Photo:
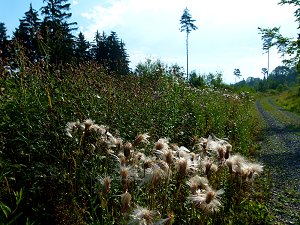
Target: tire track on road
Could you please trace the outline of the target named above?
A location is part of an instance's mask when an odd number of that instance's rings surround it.
[[[257,109],[266,123],[264,138],[261,145],[260,159],[262,160],[266,168],[270,173],[272,184],[270,184],[270,188],[272,196],[268,204],[270,210],[275,217],[274,224],[300,224],[300,154],[300,118],[296,115],[291,114],[278,106],[269,98],[265,98],[256,102]],[[288,122],[285,117],[293,118]]]

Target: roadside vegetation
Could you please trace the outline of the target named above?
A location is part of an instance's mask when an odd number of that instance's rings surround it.
[[[276,103],[288,111],[291,111],[296,113],[300,115],[300,91],[299,87],[291,87],[290,89],[279,94],[277,98],[276,96]]]
[[[255,177],[262,172],[263,167],[253,161],[253,156],[258,147],[256,140],[259,128],[252,97],[246,93],[235,93],[223,87],[216,87],[209,83],[201,89],[191,87],[173,69],[156,62],[148,61],[139,65],[135,75],[119,76],[109,74],[97,64],[91,62],[74,67],[66,66],[59,70],[54,70],[47,64],[32,64],[24,58],[19,60],[20,72],[1,77],[0,111],[2,120],[0,125],[1,157],[0,163],[1,175],[0,217],[3,224],[125,224],[131,222],[135,224],[149,224],[154,221],[164,224],[190,224],[267,223],[270,217],[264,204],[265,194],[261,186],[257,185]]]
[[[129,68],[129,61],[124,42],[112,31],[109,35],[96,31],[94,41],[90,44],[80,32],[77,38],[72,33],[76,28],[76,22],[69,22],[71,15],[68,1],[49,1],[40,10],[43,20],[39,18],[40,14],[31,5],[11,38],[6,35],[5,23],[0,22],[0,212],[0,224],[186,224],[270,224],[272,217],[265,203],[270,198],[269,181],[263,166],[256,158],[262,138],[263,123],[254,104],[258,93],[278,94],[295,85],[295,99],[283,94],[277,100],[294,111],[299,110],[299,84],[295,81],[298,73],[295,66],[280,67],[263,80],[250,78],[230,86],[223,83],[221,73],[198,74],[194,71],[188,74],[189,80],[184,79],[185,71],[178,65],[167,66],[159,61],[148,60],[139,64],[133,70]],[[235,68],[235,74],[239,79],[241,72]]]

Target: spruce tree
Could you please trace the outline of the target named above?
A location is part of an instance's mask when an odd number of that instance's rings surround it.
[[[24,18],[19,20],[20,22],[19,26],[14,33],[14,38],[12,38],[18,42],[18,43],[23,45],[26,54],[28,58],[32,61],[38,60],[39,58],[38,44],[37,37],[38,30],[40,25],[40,21],[39,16],[37,11],[32,8],[32,4],[30,4],[29,10],[26,12]]]
[[[108,71],[120,75],[125,75],[129,73],[129,62],[125,47],[125,43],[119,40],[117,36],[116,32],[112,32],[108,37],[103,31],[102,35],[97,31],[95,36],[94,43],[92,47],[92,53],[93,59],[102,65]]]
[[[193,30],[195,30],[199,28],[195,25],[194,24],[195,21],[192,17],[188,9],[186,8],[185,8],[182,16],[181,17],[180,22],[181,26],[180,31],[183,32],[183,31],[186,32],[186,48],[187,66],[187,72],[186,70],[187,76],[187,80],[189,79],[188,76],[188,41],[189,33]]]
[[[4,23],[2,22],[0,22],[0,63],[1,61],[0,66],[1,67],[0,71],[2,71],[4,65],[8,64],[7,63],[6,61],[8,60],[8,47],[9,41],[8,43],[7,29]]]
[[[0,22],[0,48],[3,53],[5,46],[5,45],[7,42],[8,37],[7,34],[7,29],[4,23],[2,22]]]
[[[90,53],[89,52],[90,44],[85,38],[82,32],[80,32],[76,40],[75,45],[75,56],[78,63],[79,61],[79,63],[87,61],[91,59]]]
[[[44,19],[42,23],[42,30],[46,46],[44,47],[50,51],[45,53],[50,56],[50,62],[57,64],[63,63],[72,62],[74,55],[74,36],[72,35],[72,31],[78,29],[71,26],[78,24],[76,22],[68,23],[68,21],[71,17],[72,13],[70,13],[70,3],[67,4],[68,0],[42,0],[47,4],[41,8],[42,15],[44,15]]]

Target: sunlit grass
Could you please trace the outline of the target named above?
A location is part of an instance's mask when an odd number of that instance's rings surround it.
[[[300,115],[300,102],[299,87],[292,87],[294,88],[290,88],[289,90],[282,93],[276,97],[276,101],[280,106],[289,111],[295,112],[296,113]]]
[[[258,131],[259,123],[256,116],[252,97],[246,93],[236,94],[229,90],[210,87],[199,89],[189,87],[184,81],[163,71],[158,72],[152,77],[130,75],[125,77],[105,73],[101,67],[93,63],[88,63],[80,66],[66,66],[58,70],[51,69],[47,64],[22,66],[20,73],[0,78],[0,110],[1,176],[0,219],[8,223],[12,221],[58,224],[125,224],[129,221],[160,221],[166,223],[184,224],[201,223],[216,224],[233,223],[242,219],[253,222],[268,220],[263,204],[250,194],[255,186],[254,175],[262,170],[244,158],[229,170],[227,161],[230,155],[241,154],[248,157],[254,154],[257,147],[255,140]],[[220,138],[216,143],[223,142],[218,150],[207,149],[209,142],[206,138],[213,134]],[[189,188],[196,182],[189,180],[197,175],[208,180],[207,187]],[[248,216],[242,215],[248,212]]]

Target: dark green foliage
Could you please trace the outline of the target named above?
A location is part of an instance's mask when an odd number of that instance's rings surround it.
[[[44,0],[47,4],[41,8],[44,19],[41,25],[41,35],[43,39],[44,44],[44,48],[48,48],[44,53],[44,55],[49,55],[51,64],[59,65],[63,62],[68,63],[72,62],[74,56],[73,53],[73,48],[74,38],[72,32],[77,28],[71,27],[77,24],[76,22],[69,23],[68,21],[73,13],[70,13],[70,3],[65,3],[70,0]]]
[[[102,36],[97,30],[95,37],[95,42],[92,46],[91,53],[92,51],[93,58],[95,61],[104,66],[108,72],[111,72],[120,75],[127,75],[129,72],[129,68],[128,64],[129,64],[128,58],[129,56],[127,55],[124,42],[119,40],[116,33],[115,32],[111,32],[111,33],[108,37],[103,31]]]
[[[192,30],[196,30],[198,26],[194,25],[195,20],[193,19],[192,18],[192,17],[188,9],[186,8],[185,8],[182,16],[181,17],[180,22],[181,26],[180,30],[181,32],[183,31],[187,33],[188,35]]]
[[[7,42],[8,37],[6,33],[7,31],[7,30],[4,23],[2,22],[0,22],[0,40],[1,48],[5,47],[3,45],[3,44],[6,40]]]
[[[250,77],[246,79],[248,80],[237,82],[234,86],[241,88],[244,87],[248,87],[252,88],[257,91],[264,92],[266,92],[272,90],[276,90],[280,92],[284,91],[285,90],[289,87],[298,85],[297,84],[297,80],[298,74],[295,68],[290,68],[286,66],[278,66],[270,73],[268,77],[263,79]]]
[[[40,24],[40,20],[38,16],[38,12],[32,8],[32,4],[30,4],[30,8],[29,9],[25,14],[24,18],[20,20],[20,24],[19,26],[14,33],[14,35],[13,39],[20,44],[21,44],[25,51],[26,56],[33,62],[40,59],[40,57],[41,53],[39,52],[38,39],[38,31]]]
[[[44,19],[41,21],[37,11],[33,9],[31,3],[29,9],[25,14],[24,18],[20,19],[20,24],[14,33],[12,40],[8,40],[4,23],[0,23],[0,31],[1,65],[16,69],[19,62],[15,61],[21,53],[34,64],[40,61],[46,62],[48,66],[50,63],[53,70],[57,69],[67,64],[74,63],[78,64],[93,60],[99,63],[105,68],[107,72],[122,75],[126,75],[130,72],[128,56],[124,41],[118,39],[117,33],[113,32],[108,36],[104,33],[101,36],[97,30],[95,41],[92,45],[85,38],[81,31],[76,38],[73,34],[76,29],[76,22],[68,22],[71,17],[70,8],[70,3],[66,0],[61,1],[55,0],[44,0],[45,5],[41,9],[41,13]],[[1,71],[1,74],[6,72]]]
[[[2,22],[0,22],[0,64],[1,68],[0,69],[2,75],[2,67],[7,64],[9,54],[8,53],[8,49],[7,49],[9,41],[8,43],[8,41],[7,30],[4,23]]]
[[[200,87],[204,87],[206,85],[205,78],[202,76],[198,76],[196,72],[194,71],[193,70],[190,74],[189,79],[189,81],[192,86],[200,88]]]
[[[234,69],[234,73],[233,71],[234,76],[238,79],[240,79],[241,75],[242,77],[240,70],[238,69]]]
[[[220,89],[206,88],[202,90],[191,88],[182,80],[170,73],[171,68],[162,68],[153,76],[146,75],[121,77],[107,74],[103,68],[93,63],[87,63],[78,67],[65,67],[58,71],[50,72],[49,66],[42,64],[29,67],[24,59],[20,65],[20,73],[10,77],[0,77],[0,114],[2,119],[0,126],[1,160],[8,163],[5,168],[14,172],[5,175],[0,182],[6,191],[0,196],[0,201],[5,205],[1,212],[9,214],[8,220],[18,215],[18,224],[24,224],[27,220],[39,224],[113,224],[111,223],[124,224],[128,219],[120,213],[122,208],[119,195],[123,193],[118,179],[113,180],[109,197],[97,192],[98,178],[106,174],[116,176],[116,161],[107,154],[105,148],[100,146],[96,151],[89,147],[91,142],[97,147],[97,138],[87,132],[78,134],[75,139],[71,139],[64,133],[67,122],[91,118],[101,124],[109,125],[109,132],[122,137],[124,141],[133,141],[138,133],[149,132],[152,142],[162,137],[170,137],[173,142],[191,148],[197,138],[213,133],[221,137],[228,137],[235,150],[247,154],[254,151],[255,146],[252,141],[256,131],[250,96],[236,94]],[[190,222],[194,212],[198,221],[204,219],[211,222],[210,217],[201,217],[201,213],[191,210],[191,204],[185,201],[183,205],[170,204],[173,192],[178,193],[173,200],[180,203],[187,195],[184,180],[179,183],[172,181],[169,192],[162,195],[166,189],[162,185],[149,200],[153,206],[158,205],[164,208],[164,219],[170,213],[175,215],[175,221]],[[149,199],[149,195],[138,195],[138,189],[131,193],[135,203],[145,204],[143,198]],[[12,192],[20,193],[22,189],[22,198],[17,207]],[[146,151],[152,152],[152,147]],[[138,187],[135,183],[131,187]],[[229,212],[225,211],[222,217]]]
[[[77,39],[76,38],[75,45],[75,55],[77,62],[82,63],[86,62],[87,61],[91,60],[91,55],[89,51],[90,45],[91,44],[87,41],[86,41],[84,36],[82,32],[80,32]]]

